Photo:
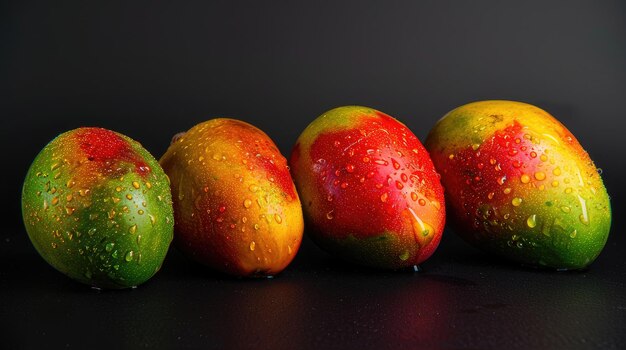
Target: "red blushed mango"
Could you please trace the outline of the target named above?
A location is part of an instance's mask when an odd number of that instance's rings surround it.
[[[312,122],[299,137],[292,152],[290,163],[295,182],[302,199],[308,232],[313,240],[321,247],[331,253],[350,261],[367,266],[388,269],[398,269],[418,264],[430,257],[440,242],[445,220],[445,213],[443,191],[437,174],[426,150],[414,134],[404,125],[390,116],[370,108],[355,106],[348,106],[330,110]]]
[[[195,260],[219,271],[237,276],[264,276],[278,274],[292,261],[299,248],[303,232],[303,218],[299,198],[289,173],[286,160],[268,136],[257,128],[247,123],[232,119],[220,118],[201,123],[175,138],[160,162],[171,181],[175,219],[175,243],[179,249]]]
[[[140,144],[125,136],[103,128],[80,128],[62,134],[50,142],[38,155],[31,166],[25,180],[22,195],[22,210],[27,232],[34,246],[44,259],[59,271],[78,281],[100,288],[125,288],[139,285],[153,276],[161,266],[173,237],[173,217],[170,190],[166,175],[157,162]]]
[[[587,266],[599,255],[606,242],[610,228],[611,212],[608,194],[594,164],[573,135],[553,117],[542,109],[524,103],[508,101],[482,101],[465,105],[455,109],[442,118],[431,131],[425,143],[439,172],[445,189],[450,221],[455,231],[468,242],[484,250],[524,264],[562,269],[578,269]]]

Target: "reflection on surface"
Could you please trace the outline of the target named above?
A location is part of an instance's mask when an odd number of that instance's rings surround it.
[[[314,253],[300,257],[282,274],[273,279],[250,280],[236,279],[213,273],[174,252],[170,255],[164,268],[154,279],[134,290],[97,292],[70,280],[46,265],[28,244],[12,242],[0,246],[1,286],[0,291],[3,346],[19,345],[34,347],[42,344],[79,347],[225,347],[302,348],[351,347],[493,348],[522,347],[541,348],[606,347],[623,342],[624,334],[620,329],[626,322],[623,270],[610,270],[620,259],[592,266],[587,272],[559,273],[528,269],[501,263],[480,253],[448,245],[424,265],[424,272],[387,272],[364,269]]]

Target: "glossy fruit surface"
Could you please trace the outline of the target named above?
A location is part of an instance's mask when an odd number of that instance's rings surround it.
[[[31,165],[24,183],[22,195],[22,210],[27,232],[33,244],[42,257],[59,271],[80,282],[101,288],[124,288],[139,285],[153,276],[161,266],[173,236],[173,217],[170,190],[166,176],[157,162],[140,144],[123,135],[102,128],[80,128],[62,134],[50,142],[39,154]]]
[[[578,269],[586,266],[598,256],[605,244],[610,229],[611,213],[609,198],[597,168],[576,139],[562,124],[544,110],[528,104],[509,101],[481,101],[458,107],[442,118],[431,131],[425,143],[442,178],[448,206],[449,220],[455,231],[467,241],[480,248],[521,263],[560,269]]]
[[[347,260],[363,265],[387,269],[398,269],[419,264],[431,256],[440,241],[445,219],[443,190],[437,174],[426,150],[414,134],[404,125],[390,116],[370,108],[355,106],[347,106],[331,110],[314,120],[299,137],[292,152],[290,163],[297,187],[302,199],[308,232],[316,243],[328,251]]]
[[[216,270],[238,276],[261,276],[278,274],[291,262],[299,249],[303,232],[303,221],[301,205],[289,172],[286,161],[270,138],[258,128],[238,120],[222,118],[207,121],[193,127],[183,135],[175,138],[160,162],[171,180],[176,222],[175,239],[178,248],[194,259]]]

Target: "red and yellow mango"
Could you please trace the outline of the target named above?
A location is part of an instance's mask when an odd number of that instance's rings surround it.
[[[425,143],[440,174],[446,192],[449,220],[455,231],[467,241],[484,250],[524,264],[562,269],[578,269],[587,266],[599,255],[607,239],[611,222],[611,211],[608,195],[597,169],[587,153],[568,129],[544,110],[528,104],[510,101],[481,101],[458,107],[442,118],[431,131]]]
[[[175,243],[179,249],[195,260],[219,271],[237,276],[270,276],[279,273],[293,260],[300,246],[304,225],[300,201],[289,173],[286,160],[269,137],[259,129],[247,123],[235,119],[219,118],[200,123],[185,133],[174,138],[171,145],[160,161],[171,181],[175,216]]]
[[[291,169],[303,203],[308,233],[319,246],[333,254],[355,263],[378,268],[395,269],[414,266],[430,257],[440,242],[445,220],[445,212],[443,192],[438,175],[424,147],[413,133],[404,125],[390,116],[370,108],[354,106],[332,109],[316,119],[302,132],[293,149],[290,161]]]

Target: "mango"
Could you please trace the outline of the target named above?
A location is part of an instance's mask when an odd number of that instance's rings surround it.
[[[288,169],[287,162],[271,139],[264,132],[249,124],[235,119],[219,118],[200,123],[185,133],[175,137],[160,162],[171,181],[175,218],[175,245],[189,257],[217,271],[236,276],[272,276],[284,270],[295,256],[301,243],[304,226],[300,201]]]
[[[323,249],[336,256],[357,264],[382,269],[402,269],[420,264],[432,255],[440,241],[445,221],[445,212],[443,192],[439,177],[427,152],[416,136],[403,124],[386,114],[370,108],[358,106],[346,106],[330,110],[313,121],[299,136],[291,154],[290,163],[295,182],[302,199],[308,235]]]
[[[425,145],[442,177],[451,225],[456,233],[473,245],[488,252],[522,264],[563,270],[584,268],[596,259],[606,243],[611,223],[611,209],[608,195],[598,171],[588,154],[568,129],[546,111],[525,103],[509,101],[480,101],[456,108],[439,120],[427,137]]]
[[[23,218],[29,237],[37,251],[49,264],[72,279],[99,288],[117,289],[137,286],[151,278],[161,267],[173,236],[173,214],[169,184],[165,174],[155,159],[137,142],[123,135],[102,128],[79,128],[62,134],[54,139],[38,154],[27,173],[22,192],[22,206]]]

